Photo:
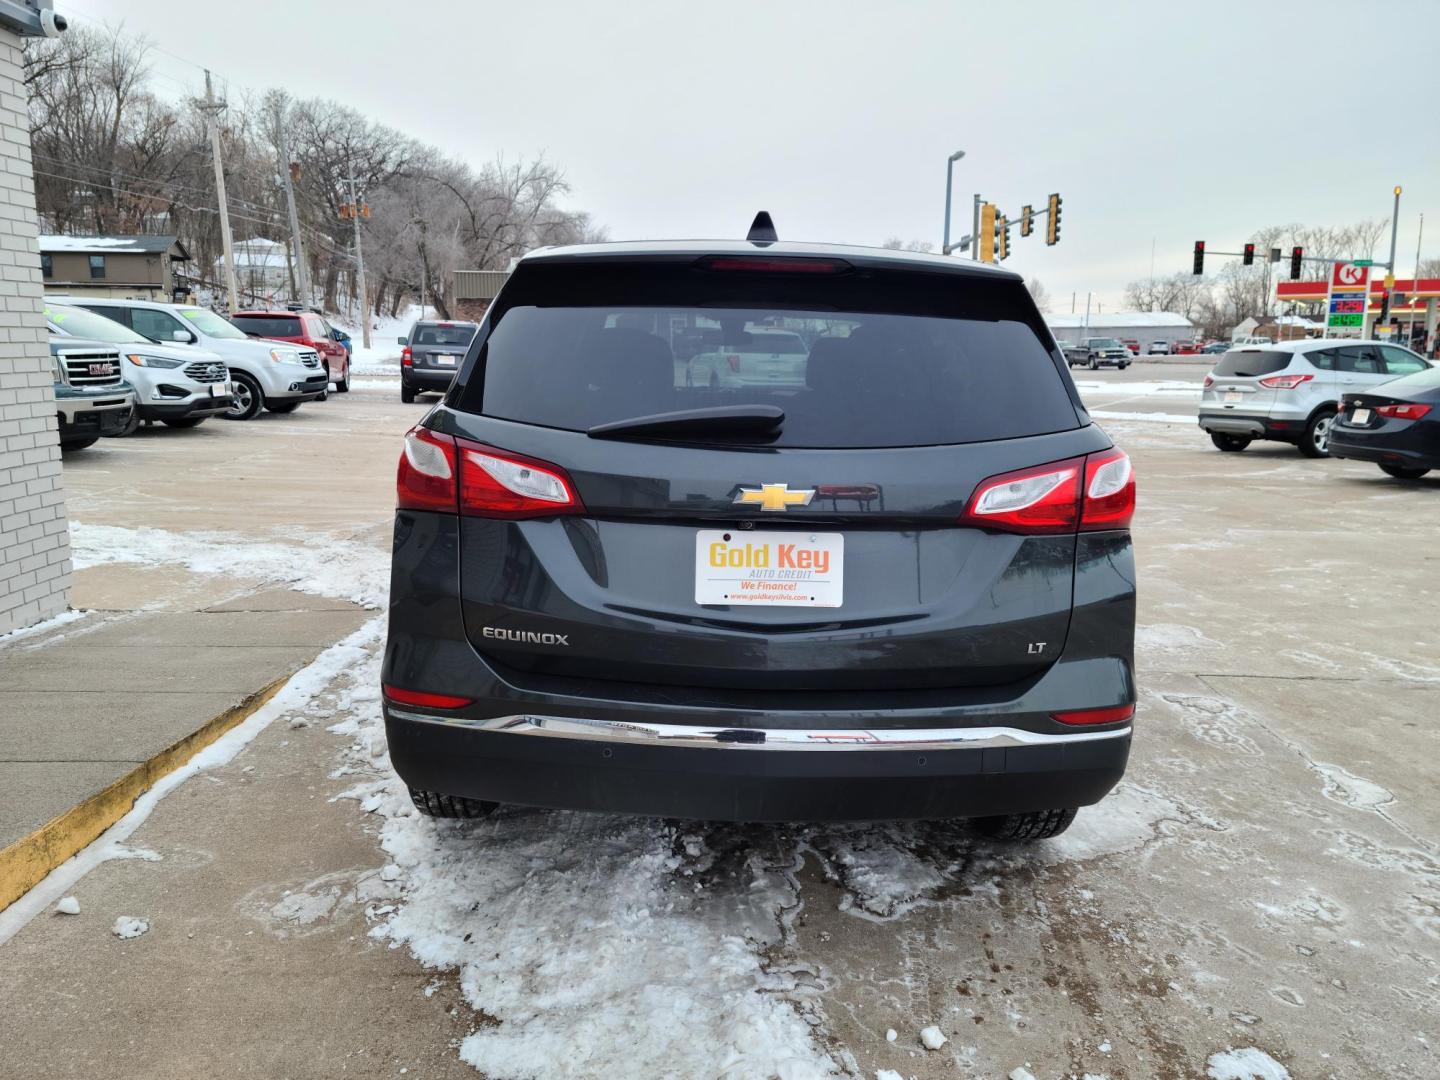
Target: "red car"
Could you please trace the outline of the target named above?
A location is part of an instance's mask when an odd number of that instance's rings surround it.
[[[1177,342],[1173,346],[1172,355],[1195,355],[1199,353],[1199,347],[1194,341],[1186,342]]]
[[[1138,340],[1134,339],[1121,339],[1121,343],[1126,347],[1133,356],[1138,356],[1140,353],[1140,344]]]
[[[311,312],[283,310],[251,310],[234,313],[229,319],[233,324],[251,336],[287,342],[315,349],[320,356],[330,381],[334,384],[336,392],[347,392],[350,388],[350,368],[347,350],[322,316]]]

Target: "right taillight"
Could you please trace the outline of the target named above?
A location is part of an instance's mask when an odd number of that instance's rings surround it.
[[[979,484],[961,518],[962,523],[982,528],[1024,534],[1056,534],[1129,528],[1135,510],[1136,490],[1130,458],[1117,448],[1102,452],[994,476]]]
[[[1129,528],[1133,517],[1136,503],[1136,485],[1130,460],[1124,452],[1116,448],[1105,452],[1089,455],[1086,460],[1080,527],[1081,531],[1096,531]]]
[[[1431,411],[1431,406],[1420,404],[1393,404],[1376,407],[1374,411],[1379,415],[1390,418],[1409,420],[1416,420],[1422,418]]]
[[[741,359],[739,355],[732,354],[725,357],[731,371],[738,373],[740,369]]]

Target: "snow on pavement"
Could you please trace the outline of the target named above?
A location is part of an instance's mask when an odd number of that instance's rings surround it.
[[[1247,1047],[1215,1053],[1207,1060],[1207,1076],[1215,1080],[1290,1080],[1290,1073],[1285,1067],[1268,1054],[1254,1047]]]

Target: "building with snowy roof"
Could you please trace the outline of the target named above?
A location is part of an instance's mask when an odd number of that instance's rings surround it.
[[[176,299],[178,264],[191,261],[191,256],[175,235],[68,236],[41,234],[38,238],[43,286],[46,291],[75,295],[165,301]]]
[[[1060,343],[1077,343],[1085,337],[1107,337],[1138,340],[1143,353],[1154,342],[1174,343],[1194,341],[1197,331],[1193,323],[1182,315],[1171,312],[1135,312],[1091,313],[1087,318],[1084,313],[1070,314],[1047,314],[1043,317]]]
[[[286,291],[289,287],[290,259],[288,245],[258,236],[237,241],[233,247],[237,285],[239,289],[258,298]],[[215,262],[212,281],[225,282],[225,267],[222,259]]]

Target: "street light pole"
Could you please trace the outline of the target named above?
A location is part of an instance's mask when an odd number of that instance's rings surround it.
[[[962,149],[951,154],[947,160],[947,168],[945,204],[945,216],[943,232],[942,252],[947,255],[951,252],[950,236],[952,204],[953,166],[955,162],[963,157],[965,153]]]

